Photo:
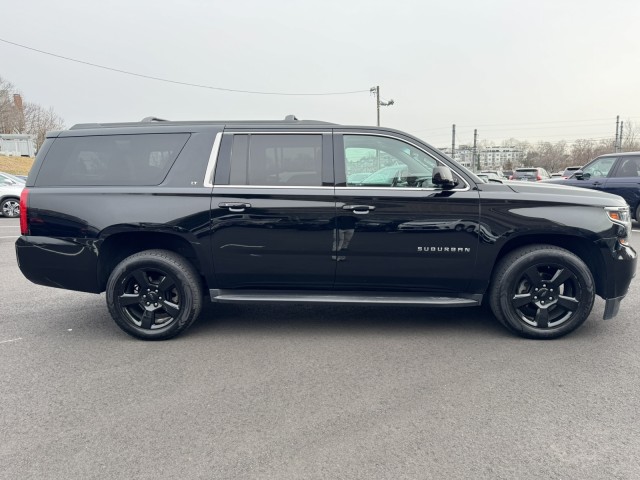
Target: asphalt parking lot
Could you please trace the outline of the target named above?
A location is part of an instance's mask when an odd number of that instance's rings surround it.
[[[530,341],[511,336],[483,308],[437,309],[385,307],[224,305],[208,306],[199,322],[178,339],[159,343],[138,341],[121,332],[109,317],[103,296],[35,286],[20,275],[13,248],[19,231],[18,219],[0,219],[0,479],[156,479],[160,478],[245,479],[459,479],[640,479],[640,318],[640,281],[637,277],[615,320],[602,321],[604,302],[599,298],[588,322],[570,336],[554,341]],[[640,246],[640,228],[635,224],[635,244]]]

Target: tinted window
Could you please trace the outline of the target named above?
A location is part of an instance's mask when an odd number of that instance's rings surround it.
[[[294,134],[284,135],[252,134],[250,135],[235,135],[232,147],[230,181],[230,185],[297,186],[322,186],[322,135]]]
[[[189,137],[187,133],[153,134],[96,136],[68,137],[56,139],[46,156],[36,182],[38,186],[121,186],[133,185],[142,186],[157,185],[162,182]]]
[[[622,157],[620,161],[620,167],[615,171],[614,177],[638,177],[640,172],[640,157]]]
[[[524,170],[517,170],[515,171],[513,176],[516,178],[530,178],[537,177],[539,172],[535,169],[530,169],[526,170],[522,169]]]

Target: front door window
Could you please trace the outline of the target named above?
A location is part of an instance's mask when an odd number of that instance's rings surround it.
[[[606,157],[597,159],[583,169],[583,175],[585,179],[597,177],[608,177],[610,171],[616,160],[616,157]]]
[[[345,170],[348,187],[434,188],[432,181],[432,173],[434,168],[439,163],[432,157],[412,146],[399,140],[380,136],[358,135],[344,135],[344,148]]]

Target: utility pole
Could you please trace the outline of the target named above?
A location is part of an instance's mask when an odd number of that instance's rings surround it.
[[[616,154],[619,150],[618,142],[619,140],[619,114],[616,118],[616,129],[615,138],[614,147]]]
[[[623,121],[621,121],[620,124],[619,144],[619,147],[617,151],[620,152],[622,151],[623,141]]]
[[[455,160],[454,156],[455,154],[455,140],[456,130],[456,126],[454,123],[452,126],[452,149],[451,158]]]
[[[480,170],[480,166],[479,157],[477,160],[477,129],[474,129],[474,137],[473,150],[472,167],[472,171],[476,171]],[[476,160],[477,162],[477,167],[476,164]]]
[[[379,86],[375,86],[370,89],[370,92],[374,94],[376,99],[377,117],[377,126],[380,126],[380,107],[383,106],[390,106],[394,104],[394,100],[392,99],[391,99],[387,102],[381,101],[380,98],[380,88]]]

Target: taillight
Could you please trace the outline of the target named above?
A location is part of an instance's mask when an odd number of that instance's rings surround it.
[[[541,181],[542,179],[542,178],[539,174],[536,178],[537,181]]]
[[[29,235],[28,226],[28,208],[27,210],[29,190],[26,188],[24,188],[21,193],[19,206],[20,210],[20,223],[21,235]]]
[[[511,180],[515,179],[514,178],[513,174],[512,176],[511,174],[508,179]]]

